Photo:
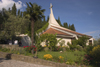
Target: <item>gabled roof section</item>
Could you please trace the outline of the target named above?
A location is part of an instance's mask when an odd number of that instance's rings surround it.
[[[72,36],[69,34],[67,34],[60,31],[56,30],[52,28],[49,28],[48,30],[43,33],[44,34],[49,33],[50,34],[54,34],[63,35]]]
[[[63,27],[62,27],[50,26],[54,28],[55,28],[66,31],[74,34],[84,36],[86,34],[79,33],[75,31],[70,30]],[[86,36],[91,37],[93,36],[86,35]]]

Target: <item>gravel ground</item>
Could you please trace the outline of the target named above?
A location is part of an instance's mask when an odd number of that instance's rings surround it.
[[[3,58],[0,58],[0,67],[50,67],[52,66],[47,66],[35,64],[25,62],[21,61],[13,60],[7,60]]]

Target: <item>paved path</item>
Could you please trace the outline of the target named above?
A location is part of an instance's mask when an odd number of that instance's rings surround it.
[[[35,64],[25,62],[21,61],[11,60],[7,60],[3,58],[0,58],[0,67],[50,67],[52,66],[47,66]]]

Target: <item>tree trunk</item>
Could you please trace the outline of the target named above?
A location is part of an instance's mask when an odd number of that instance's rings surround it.
[[[31,18],[31,38],[32,44],[30,45],[35,45],[33,44],[34,42],[34,20],[35,19]]]

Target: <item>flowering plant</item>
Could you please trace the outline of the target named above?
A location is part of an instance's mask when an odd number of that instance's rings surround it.
[[[90,50],[90,56],[92,56],[94,60],[94,63],[100,63],[100,45],[95,46],[92,50],[91,52]]]
[[[43,56],[45,57],[44,58],[47,60],[48,59],[52,59],[53,58],[52,55],[48,54],[47,54]]]
[[[63,59],[65,57],[59,56],[59,59]]]
[[[31,45],[32,46],[25,46],[22,48],[25,48],[25,51],[29,52],[30,54],[32,49],[33,49],[35,53],[37,48],[35,46]]]
[[[92,60],[92,58],[88,55],[86,54],[83,59],[83,63],[87,65],[89,65]]]

